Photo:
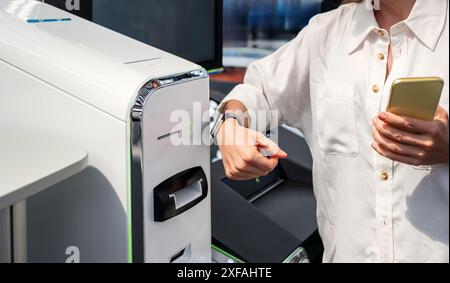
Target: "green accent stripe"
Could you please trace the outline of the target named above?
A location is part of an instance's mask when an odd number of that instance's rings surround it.
[[[220,73],[224,71],[224,68],[215,68],[217,69],[212,69],[207,71],[210,75],[212,74],[216,74]]]

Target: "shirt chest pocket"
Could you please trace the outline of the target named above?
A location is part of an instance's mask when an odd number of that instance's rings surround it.
[[[317,97],[316,122],[318,143],[321,151],[327,155],[340,155],[352,157],[359,155],[359,144],[357,132],[356,121],[355,84],[340,84],[326,83],[317,86]]]

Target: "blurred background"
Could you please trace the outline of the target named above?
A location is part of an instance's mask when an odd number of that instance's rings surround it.
[[[223,64],[225,68],[223,73],[212,77],[215,79],[238,83],[242,81],[247,66],[254,61],[269,55],[282,46],[294,38],[308,23],[311,18],[320,13],[328,11],[336,8],[340,5],[340,0],[223,0]]]
[[[240,54],[249,56],[253,53],[258,57],[257,49],[271,51],[278,49],[282,45],[293,38],[301,29],[307,25],[311,17],[321,12],[322,0],[224,0],[224,56],[235,56]]]

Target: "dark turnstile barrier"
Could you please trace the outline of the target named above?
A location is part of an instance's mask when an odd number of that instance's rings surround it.
[[[317,230],[316,213],[316,201],[314,197],[312,179],[312,158],[305,140],[298,135],[281,126],[278,133],[280,146],[289,154],[288,160],[282,160],[276,170],[267,176],[256,180],[241,182],[233,181],[226,178],[222,162],[218,160],[212,164],[212,189],[211,193],[212,201],[212,231],[214,248],[219,254],[226,255],[225,258],[250,263],[269,263],[296,262],[299,258],[298,251],[306,252],[310,262],[321,262],[323,251],[323,246]],[[228,93],[232,85],[213,83],[211,96],[214,101],[219,102],[224,98],[223,93]],[[212,146],[212,160],[217,157],[218,147]],[[219,87],[219,91],[213,91]]]

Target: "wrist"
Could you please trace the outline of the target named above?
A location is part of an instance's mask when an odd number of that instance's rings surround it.
[[[228,118],[223,121],[219,127],[217,133],[217,138],[219,141],[223,141],[222,139],[227,129],[235,129],[240,126],[241,126],[238,120],[234,118]]]

